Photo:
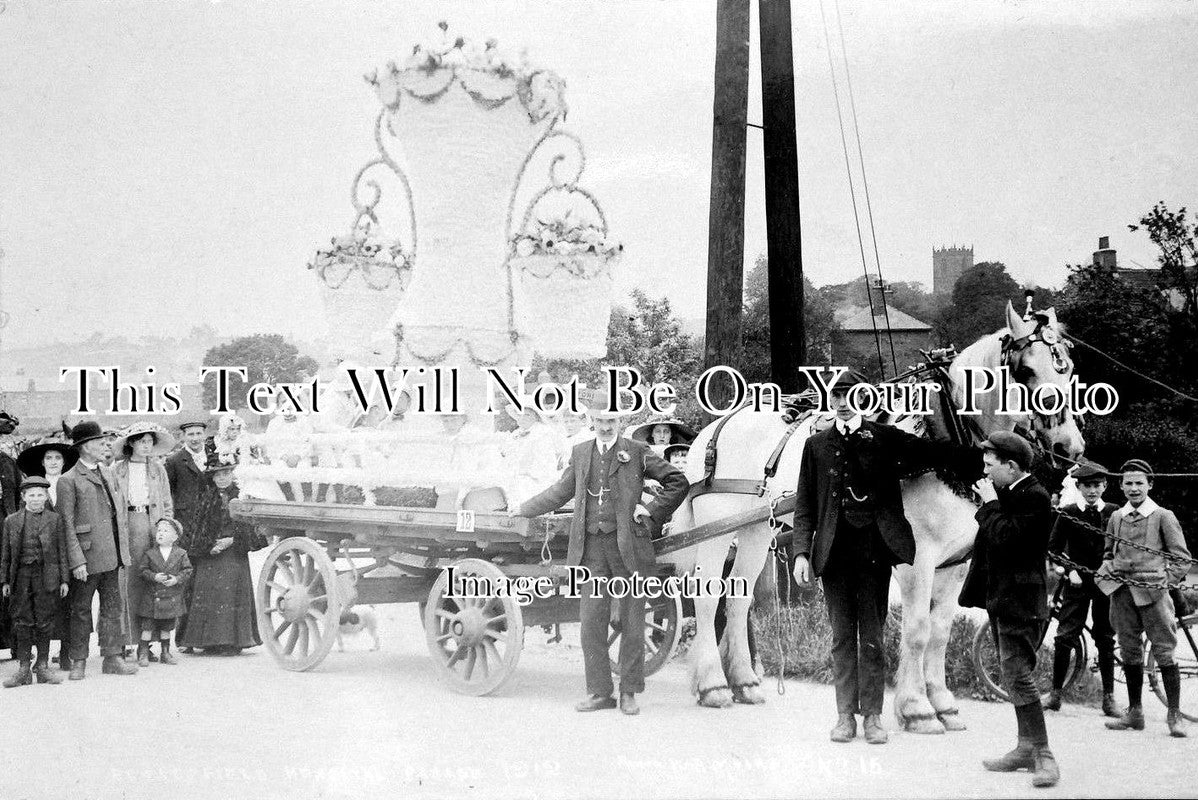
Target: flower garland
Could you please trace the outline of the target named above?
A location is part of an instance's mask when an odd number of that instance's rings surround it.
[[[437,24],[441,31],[440,40],[415,45],[402,68],[390,61],[381,73],[376,71],[364,77],[375,89],[381,102],[389,108],[397,108],[401,91],[424,102],[433,102],[446,93],[456,80],[477,103],[489,108],[497,108],[515,97],[519,98],[533,124],[548,119],[564,119],[568,110],[564,96],[565,82],[553,72],[529,66],[525,50],[515,54],[500,48],[496,39],[489,39],[483,44],[460,37],[449,37],[447,22]],[[479,76],[499,81],[504,87],[496,94],[468,85],[470,78]]]
[[[366,285],[375,290],[384,290],[397,280],[402,281],[405,273],[412,269],[411,259],[399,240],[386,240],[374,235],[368,226],[365,230],[360,228],[346,236],[331,237],[331,248],[319,250],[308,265],[308,269],[316,270],[321,279],[329,288],[339,289],[355,270],[360,272]]]

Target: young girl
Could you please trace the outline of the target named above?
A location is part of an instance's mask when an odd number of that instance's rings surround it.
[[[144,586],[137,611],[141,634],[138,650],[138,664],[142,667],[148,666],[150,645],[155,639],[159,640],[161,649],[160,660],[162,664],[173,665],[178,662],[170,651],[170,638],[178,618],[183,612],[183,590],[192,573],[192,567],[186,552],[176,544],[182,533],[182,524],[170,517],[164,517],[157,520],[154,533],[155,544],[142,553],[137,571]]]

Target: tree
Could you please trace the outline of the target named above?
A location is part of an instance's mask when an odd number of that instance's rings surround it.
[[[1143,226],[1153,242],[1161,250],[1158,259],[1161,269],[1161,289],[1176,292],[1181,299],[1180,310],[1192,330],[1198,330],[1198,223],[1191,225],[1185,206],[1176,212],[1171,212],[1164,203],[1160,202],[1135,225],[1130,225],[1129,229],[1134,232]]]
[[[1022,289],[1000,262],[981,262],[961,274],[954,286],[950,302],[945,306],[933,324],[937,337],[944,343],[951,343],[961,350],[983,336],[1003,327],[1006,322],[1005,308],[1008,301],[1016,303],[1017,310],[1023,311],[1018,304],[1022,302]]]
[[[245,394],[248,387],[260,382],[273,383],[296,382],[301,371],[314,375],[320,366],[309,356],[299,354],[297,347],[278,334],[256,334],[236,338],[224,344],[212,347],[206,353],[203,360],[203,366],[225,366],[246,368],[249,382],[242,382],[238,376],[232,376],[229,381],[230,396],[229,401],[230,407],[238,409],[246,406]],[[216,408],[218,404],[216,376],[210,374],[205,380],[203,398],[208,408]]]
[[[771,381],[770,337],[768,291],[768,273],[766,255],[760,254],[753,268],[746,277],[742,334],[744,357],[738,368],[749,382]],[[826,363],[833,329],[835,325],[832,302],[804,278],[804,317],[807,342],[808,361],[813,364]]]

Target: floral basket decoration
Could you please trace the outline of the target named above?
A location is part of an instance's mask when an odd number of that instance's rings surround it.
[[[533,339],[533,348],[545,358],[588,358],[606,356],[606,340],[613,295],[612,264],[623,253],[623,245],[608,236],[605,225],[596,225],[576,219],[569,212],[550,221],[540,218],[525,227],[511,242],[509,265],[519,276],[521,318],[520,331]]]

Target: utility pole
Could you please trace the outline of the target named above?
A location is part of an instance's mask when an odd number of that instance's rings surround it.
[[[806,363],[803,278],[797,162],[796,117],[790,0],[758,0],[762,89],[769,308],[771,353],[771,378],[784,392],[791,393],[801,390],[799,367]]]
[[[717,0],[717,29],[713,115],[713,138],[709,219],[709,240],[707,286],[707,311],[704,360],[704,368],[722,365],[737,367],[742,357],[742,326],[747,113],[750,47],[750,0]],[[713,387],[712,398],[717,407],[725,407],[731,400],[730,385],[722,383]]]

